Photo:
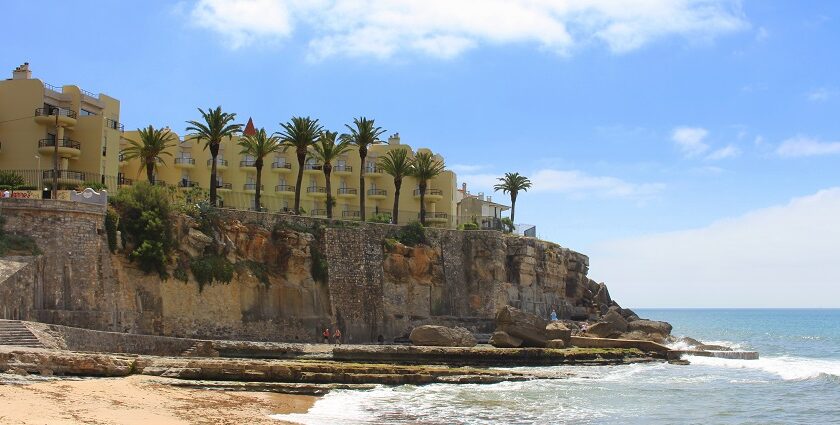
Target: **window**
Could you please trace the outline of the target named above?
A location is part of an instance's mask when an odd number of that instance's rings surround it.
[[[83,116],[93,116],[97,115],[96,113],[85,109],[80,109],[80,115]]]

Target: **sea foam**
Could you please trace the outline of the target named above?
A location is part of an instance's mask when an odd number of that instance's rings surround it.
[[[694,365],[701,365],[739,369],[750,369],[762,371],[776,375],[784,380],[808,380],[828,377],[832,379],[840,379],[840,360],[829,360],[787,356],[773,357],[764,357],[757,360],[739,360],[694,356],[685,357]]]

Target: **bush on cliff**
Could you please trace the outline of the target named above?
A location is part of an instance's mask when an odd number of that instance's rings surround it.
[[[210,254],[194,258],[190,260],[190,268],[195,278],[199,285],[199,290],[202,291],[204,286],[217,281],[225,283],[229,283],[233,278],[234,270],[234,266],[226,257],[214,254]]]
[[[424,226],[419,222],[411,222],[401,228],[397,234],[395,239],[404,245],[413,247],[417,245],[426,243],[426,238]]]
[[[113,207],[109,205],[106,211],[105,222],[105,227],[109,248],[112,253],[116,252],[117,244],[117,232],[119,224],[119,214]]]
[[[166,267],[169,257],[174,247],[173,228],[170,205],[170,196],[166,188],[150,185],[144,182],[138,183],[117,193],[112,199],[112,205],[119,214],[119,224],[127,247],[132,247],[128,254],[129,258],[138,262],[143,270],[148,273],[155,271],[164,278],[168,275]]]

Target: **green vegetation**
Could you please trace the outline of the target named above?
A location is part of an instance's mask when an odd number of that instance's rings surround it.
[[[4,228],[5,224],[5,217],[0,216],[0,256],[4,256],[11,253],[37,255],[42,254],[36,243],[31,237],[9,233],[6,233]]]
[[[186,283],[189,279],[186,269],[186,268],[182,267],[178,267],[174,269],[173,273],[173,277],[178,280]]]
[[[468,223],[463,223],[457,226],[458,230],[479,230],[479,228],[478,224],[471,222],[466,222]]]
[[[314,243],[310,247],[310,252],[312,264],[311,265],[311,274],[314,280],[323,283],[328,282],[328,263],[326,257],[322,255],[319,248]]]
[[[407,246],[415,246],[419,244],[423,244],[427,243],[424,226],[419,222],[412,222],[400,228],[395,238],[399,242]]]
[[[7,189],[14,189],[20,186],[24,185],[25,181],[23,176],[10,171],[0,171],[0,188]]]
[[[333,167],[332,162],[336,160],[350,149],[349,141],[343,139],[336,143],[337,132],[321,131],[317,140],[313,145],[313,157],[322,163],[322,169],[325,176],[327,198],[326,202],[327,218],[331,219],[333,216],[332,211],[336,201],[332,195],[330,175]]]
[[[504,233],[511,233],[515,230],[515,226],[511,218],[507,217],[505,217],[500,220],[502,225],[502,229]]]
[[[369,147],[383,142],[378,138],[386,131],[380,127],[375,126],[375,120],[362,117],[353,119],[353,126],[346,124],[345,126],[350,132],[347,134],[342,134],[341,139],[357,147],[359,152],[361,169],[359,175],[359,188],[360,220],[365,221],[366,208],[365,205],[366,194],[365,185],[365,170],[367,166],[365,162]]]
[[[210,254],[195,258],[190,260],[190,269],[199,286],[199,291],[202,291],[205,285],[211,284],[216,281],[224,283],[228,283],[233,279],[234,269],[234,265],[223,256],[214,254]]]
[[[77,191],[82,191],[87,188],[91,188],[95,191],[105,190],[109,189],[107,187],[104,183],[93,181],[89,181],[83,183],[76,188]]]
[[[170,197],[166,189],[143,182],[139,182],[131,187],[119,191],[115,197],[111,198],[113,207],[119,214],[119,220],[118,224],[127,247],[134,247],[128,253],[129,259],[138,261],[143,270],[147,272],[156,271],[160,276],[165,278],[167,274],[166,266],[168,262],[169,256],[174,248],[173,227],[171,219]]]
[[[300,204],[300,197],[304,167],[304,163],[309,149],[315,142],[323,128],[318,122],[318,119],[312,119],[309,117],[292,117],[289,122],[279,124],[284,128],[280,134],[280,138],[284,146],[284,151],[290,148],[294,148],[298,164],[298,172],[295,189],[294,211],[298,214],[303,214]]]
[[[217,206],[217,190],[218,186],[217,171],[217,167],[218,163],[217,159],[222,139],[226,138],[230,138],[240,133],[242,128],[242,124],[232,124],[236,117],[236,113],[229,113],[223,112],[220,105],[215,109],[207,108],[207,112],[199,108],[197,109],[202,116],[202,121],[187,121],[188,126],[185,131],[192,133],[199,143],[205,141],[204,149],[210,148],[212,159],[210,180],[209,184],[210,190],[209,194],[211,205]]]
[[[419,152],[415,157],[411,169],[411,175],[417,179],[420,193],[420,223],[425,226],[425,217],[426,213],[425,200],[425,196],[429,181],[444,171],[445,167],[443,161],[436,158],[429,152]]]
[[[105,223],[104,222],[109,248],[109,249],[113,254],[116,250],[117,246],[117,231],[119,227],[119,214],[113,207],[109,205],[106,210]]]
[[[247,260],[239,262],[235,265],[237,273],[242,274],[246,268],[256,277],[259,282],[265,286],[269,286],[270,284],[269,275],[267,266],[263,263],[251,260]]]
[[[503,177],[496,179],[501,182],[494,186],[494,191],[498,191],[500,190],[504,193],[509,193],[511,200],[511,208],[510,221],[513,223],[515,219],[515,207],[517,198],[519,191],[527,191],[532,185],[531,181],[526,177],[514,172],[507,172]]]
[[[262,172],[265,157],[281,150],[281,143],[279,137],[273,135],[269,136],[263,127],[254,134],[248,134],[237,143],[242,148],[239,154],[249,156],[255,158],[254,164],[256,171],[254,209],[258,211],[262,210],[261,198],[262,182]],[[326,183],[329,184],[329,177]]]
[[[146,128],[138,129],[140,141],[129,140],[129,146],[122,151],[125,160],[130,160],[136,158],[144,165],[146,171],[147,179],[153,185],[155,181],[155,171],[158,164],[166,164],[161,156],[166,155],[172,156],[167,150],[174,145],[174,143],[177,138],[173,133],[166,128],[160,129],[155,129],[151,124]]]
[[[380,159],[378,165],[383,171],[392,176],[395,187],[394,200],[392,211],[393,217],[393,223],[398,223],[399,213],[399,203],[402,181],[404,177],[411,175],[413,164],[413,160],[408,155],[408,150],[403,148],[387,151],[385,156]]]
[[[368,222],[376,223],[389,224],[391,223],[391,216],[387,214],[380,213],[375,215],[369,219],[368,218]]]

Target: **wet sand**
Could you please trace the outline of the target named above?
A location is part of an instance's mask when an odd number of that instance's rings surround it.
[[[123,424],[127,425],[154,424],[283,424],[287,422],[270,419],[268,414],[305,413],[318,398],[310,396],[277,394],[264,392],[231,392],[180,388],[166,385],[164,379],[146,376],[134,375],[122,378],[104,378],[75,381],[61,380],[20,385],[0,385],[0,424],[95,424],[100,425]]]

